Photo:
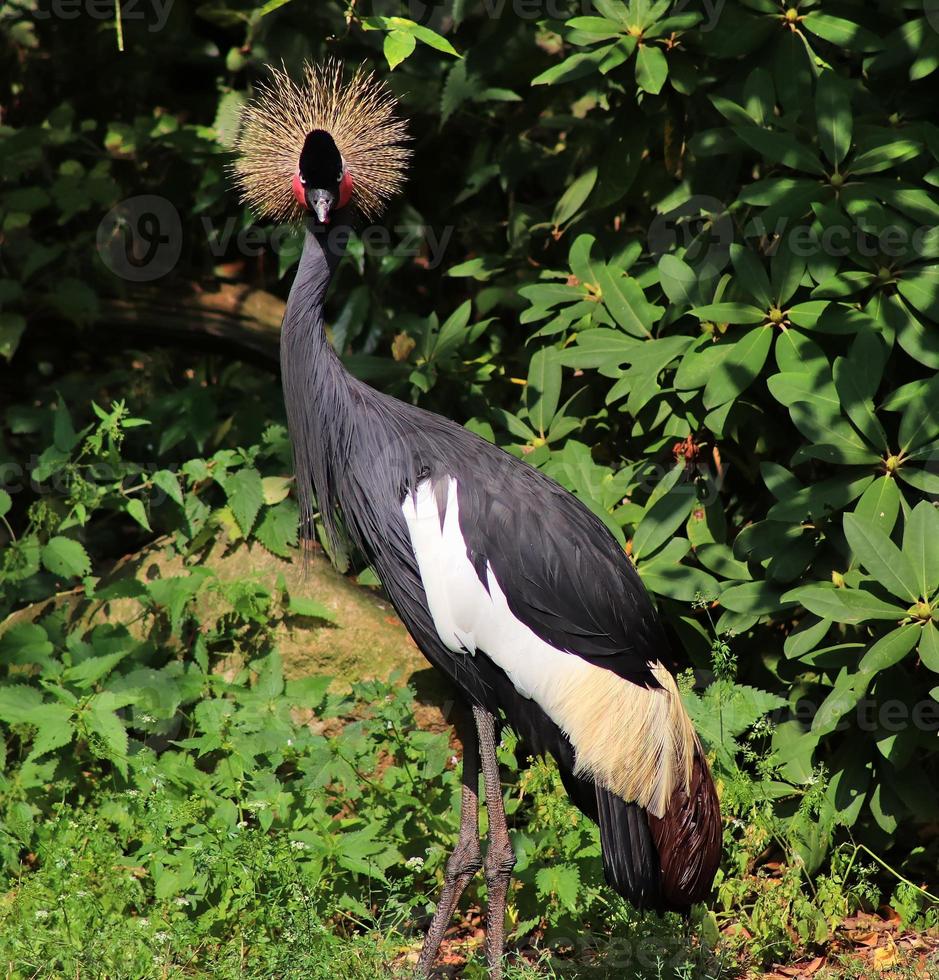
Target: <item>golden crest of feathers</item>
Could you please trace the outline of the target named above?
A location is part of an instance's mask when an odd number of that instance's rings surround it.
[[[391,91],[371,73],[360,67],[348,82],[344,81],[341,64],[333,59],[322,65],[305,64],[303,82],[294,82],[284,69],[271,68],[271,80],[262,86],[258,97],[244,108],[236,146],[239,156],[233,168],[244,200],[258,215],[280,221],[300,219],[304,214],[291,189],[307,135],[314,130],[324,130],[332,136],[352,175],[354,186],[352,203],[367,220],[375,220],[403,183],[411,152],[401,143],[408,139],[406,122],[395,115],[397,100]]]

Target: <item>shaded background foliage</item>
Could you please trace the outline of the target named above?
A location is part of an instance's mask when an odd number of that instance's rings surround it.
[[[845,832],[912,870],[934,867],[937,769],[939,530],[939,237],[939,139],[933,84],[939,61],[939,11],[927,2],[729,0],[725,3],[560,0],[542,5],[478,0],[167,4],[124,9],[121,52],[113,20],[29,0],[11,0],[0,14],[3,41],[0,350],[8,361],[3,456],[13,462],[55,434],[40,407],[88,401],[81,382],[101,368],[104,345],[131,352],[150,335],[118,333],[106,314],[116,298],[136,302],[146,287],[115,274],[101,219],[127,198],[155,194],[174,259],[154,285],[167,294],[195,282],[208,294],[230,280],[285,296],[300,243],[287,234],[250,254],[237,233],[252,226],[225,176],[238,110],[274,61],[295,72],[306,58],[371,63],[399,96],[415,140],[411,182],[383,221],[398,244],[423,227],[420,255],[354,243],[328,302],[332,336],[352,369],[384,389],[456,418],[557,478],[600,514],[629,551],[693,665],[723,678],[691,707],[727,772],[748,764],[736,738],[766,712],[775,712],[763,791],[788,823],[793,852],[813,871]],[[221,366],[193,388],[184,361],[167,354],[147,400],[150,435],[126,434],[135,459],[171,467],[198,452],[258,444],[267,421],[281,421],[276,388],[258,371]],[[31,517],[40,545],[64,538],[105,557],[149,536],[150,521],[117,493],[118,525],[38,522],[26,494],[12,494],[3,509],[15,527]],[[88,571],[66,544],[66,559],[34,569],[24,548],[8,548],[5,611],[49,592],[52,574],[67,579]],[[282,434],[274,430],[259,458],[286,461]],[[94,380],[94,391],[121,397],[125,378]],[[289,549],[286,514],[266,546]],[[234,504],[228,525],[250,533]],[[809,813],[803,794],[822,785]]]

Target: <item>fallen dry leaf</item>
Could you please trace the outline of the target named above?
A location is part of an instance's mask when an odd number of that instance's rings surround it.
[[[895,947],[891,946],[882,946],[875,949],[873,957],[874,964],[877,969],[883,970],[895,963],[897,959],[897,951]]]

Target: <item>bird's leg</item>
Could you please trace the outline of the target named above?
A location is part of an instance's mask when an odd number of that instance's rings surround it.
[[[498,760],[496,753],[496,734],[495,717],[482,707],[474,706],[473,711],[479,739],[479,748],[484,779],[489,828],[487,849],[484,866],[488,892],[488,905],[486,939],[486,952],[490,980],[502,980],[502,961],[505,936],[504,925],[507,891],[516,859],[510,842],[504,808]]]
[[[478,818],[479,806],[478,790],[479,770],[479,751],[475,725],[470,719],[457,720],[457,729],[463,745],[461,815],[458,842],[447,863],[443,888],[418,961],[418,977],[428,977],[443,937],[462,893],[481,865]]]

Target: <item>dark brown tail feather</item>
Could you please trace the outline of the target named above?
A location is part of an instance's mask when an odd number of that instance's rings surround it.
[[[637,803],[628,803],[605,788],[596,785],[597,821],[599,825],[604,872],[608,884],[639,909],[647,908],[658,909],[662,908],[661,899],[659,857],[648,825],[646,812]]]
[[[681,786],[675,793],[663,818],[647,815],[650,830],[659,856],[663,907],[675,910],[683,910],[705,899],[710,890],[720,861],[722,840],[720,809],[716,791],[702,748],[696,739],[689,794]]]

